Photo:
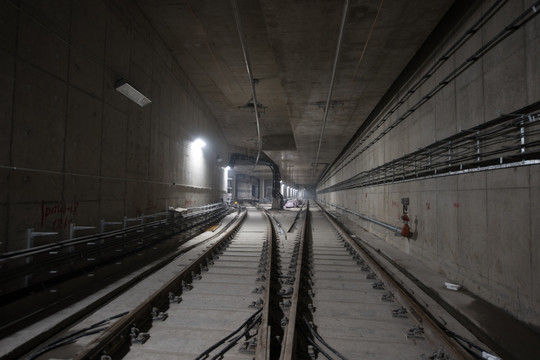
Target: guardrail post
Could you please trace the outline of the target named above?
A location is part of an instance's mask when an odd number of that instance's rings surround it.
[[[27,230],[27,248],[29,248],[33,247],[33,238],[37,236],[45,236],[56,235],[59,233],[57,232],[36,232],[32,231],[35,229],[31,228]]]
[[[29,228],[31,229],[27,229],[27,248],[32,248],[34,245],[34,237],[39,236],[45,236],[56,235],[59,233],[57,232],[34,232],[34,228]],[[25,287],[28,287],[32,274],[28,274],[26,275],[25,276]],[[27,256],[26,259],[26,263],[29,264],[32,262],[32,256]]]
[[[93,226],[78,226],[74,223],[71,223],[70,226],[70,233],[69,238],[71,241],[74,237],[75,231],[82,230],[95,229],[95,227]]]
[[[100,234],[103,234],[105,231],[105,226],[110,225],[121,225],[124,223],[120,222],[107,222],[103,219],[101,219],[100,222]]]
[[[127,223],[130,222],[140,221],[141,225],[144,223],[144,217],[134,218],[129,218],[126,216],[124,216],[123,224],[123,228],[126,229],[127,227]]]

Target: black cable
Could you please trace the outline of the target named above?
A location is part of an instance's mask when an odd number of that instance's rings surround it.
[[[341,354],[335,349],[326,342],[312,327],[309,323],[305,316],[302,314],[300,314],[301,317],[308,329],[311,333],[316,338],[331,351],[341,359],[343,360],[347,360],[348,359]]]
[[[359,156],[363,150],[359,153],[354,155],[353,159],[346,161],[345,159],[353,155],[356,150],[391,116],[398,108],[405,103],[407,99],[443,65],[449,58],[477,32],[481,29],[484,24],[496,13],[497,13],[507,0],[498,0],[455,42],[450,47],[435,63],[416,83],[412,85],[406,93],[397,104],[392,107],[379,122],[376,126],[376,128],[371,130],[363,139],[357,139],[352,147],[348,149],[344,155],[343,160],[339,160],[340,164],[336,166],[333,171],[328,170],[321,182],[326,183],[330,177],[338,172]],[[391,127],[395,127],[394,123]]]
[[[108,329],[108,325],[107,327],[99,328],[95,330],[87,332],[77,337],[71,338],[67,338],[62,341],[58,341],[53,344],[52,343],[41,349],[32,354],[25,358],[25,360],[31,360],[35,359],[41,355],[59,347],[70,344],[75,343],[79,338],[99,333],[107,329]]]
[[[303,209],[305,204],[303,204],[299,211],[298,211],[296,216],[288,231],[288,233],[291,233],[299,218],[301,213],[302,213]]]
[[[88,327],[75,332],[69,335],[64,338],[59,339],[49,345],[53,344],[56,342],[61,341],[64,339],[74,337],[89,330],[91,330],[104,324],[112,320],[119,318],[129,313],[129,311],[125,311],[125,312],[118,314],[93,324]]]
[[[219,352],[211,358],[211,360],[215,360],[219,359],[228,351],[233,347],[234,347],[239,340],[244,336],[249,333],[250,330],[260,321],[261,317],[261,315],[259,315],[253,322],[246,327],[245,331],[232,340],[231,339],[230,343]]]
[[[379,122],[363,139],[357,141],[357,143],[347,156],[352,158],[348,160],[342,160],[340,165],[333,170],[329,170],[321,180],[321,184],[327,183],[329,177],[339,172],[379,140],[406,118],[431,98],[445,86],[456,78],[490,50],[515,31],[524,25],[534,17],[537,13],[536,7],[540,6],[540,1],[531,6],[508,25],[498,34],[479,49],[463,63],[458,66],[452,71],[427,94],[403,115],[388,127],[376,138],[357,152],[354,156],[352,155],[360,146],[364,142],[386,121],[395,110],[405,103],[408,98],[414,92],[411,88],[406,94]],[[432,69],[427,73],[431,75],[431,71],[435,72],[438,69],[437,62]],[[478,30],[471,32],[475,25],[463,36],[468,36]],[[418,81],[422,83],[427,79],[425,75]],[[446,55],[439,59],[447,60]],[[496,7],[495,3],[490,11]],[[483,17],[490,13],[486,12]]]
[[[452,331],[445,327],[444,328],[445,333],[468,344],[469,346],[474,348],[481,352],[488,352],[488,351],[473,343],[469,340],[458,334]]]
[[[126,311],[95,323],[86,328],[82,329],[62,338],[56,340],[48,344],[44,347],[39,349],[25,358],[25,360],[32,360],[47,352],[59,347],[65,345],[75,342],[77,339],[104,331],[108,326],[100,328],[98,327],[105,324],[111,320],[121,317],[130,312]]]
[[[193,360],[200,360],[208,356],[209,353],[221,345],[236,334],[237,333],[254,319],[255,319],[260,312],[262,312],[263,308],[261,308],[246,320],[243,324],[230,334],[213,345],[207,349],[197,357]]]
[[[331,356],[325,352],[323,348],[320,346],[312,339],[305,333],[301,326],[300,325],[299,329],[301,333],[305,338],[308,342],[309,342],[324,356],[329,360],[333,360]]]
[[[316,338],[325,346],[331,351],[343,360],[347,360],[346,358],[335,349],[326,342],[313,328],[303,314],[300,314],[301,317],[305,325],[312,335]],[[320,348],[318,345],[314,344],[318,349]],[[301,326],[299,330],[302,330]]]

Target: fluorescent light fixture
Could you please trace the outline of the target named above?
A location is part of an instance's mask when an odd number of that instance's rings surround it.
[[[205,146],[206,144],[202,139],[198,138],[195,141],[194,139],[193,145],[198,148],[201,148]]]
[[[226,171],[230,170],[230,166],[228,166],[224,168],[226,169],[224,170],[228,170]]]
[[[140,106],[143,107],[152,101],[146,97],[132,86],[124,79],[121,79],[116,82],[115,86],[116,90],[123,94],[128,98],[136,103]]]

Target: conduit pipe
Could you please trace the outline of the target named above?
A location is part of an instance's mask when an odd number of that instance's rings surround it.
[[[383,222],[369,217],[356,212],[341,206],[335,205],[335,208],[342,210],[342,211],[350,213],[364,220],[375,223],[376,224],[393,231],[397,234],[401,235],[402,228],[393,226],[394,225],[388,224]],[[332,204],[328,204],[331,205],[332,207]]]
[[[256,120],[257,135],[258,143],[258,150],[256,159],[254,167],[258,164],[258,161],[260,156],[262,145],[259,120],[258,103],[256,98],[255,87],[252,71],[247,50],[247,46],[242,28],[238,5],[236,0],[231,0],[232,5],[237,29],[241,45],[243,55],[249,79]]]
[[[320,151],[327,120],[328,112],[329,107],[332,94],[336,70],[341,48],[342,39],[349,5],[349,0],[345,0],[345,3],[343,11],[341,24],[338,38],[338,42],[332,71],[330,84],[323,118],[323,122],[319,140],[315,164],[315,168],[318,166]]]

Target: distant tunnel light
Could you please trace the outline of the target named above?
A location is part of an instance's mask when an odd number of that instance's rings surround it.
[[[202,139],[198,138],[195,141],[194,139],[193,145],[198,148],[203,148],[206,144]]]
[[[127,82],[125,79],[121,79],[116,82],[115,86],[116,90],[123,94],[128,98],[136,103],[140,106],[143,107],[152,101],[149,99],[129,84]]]

